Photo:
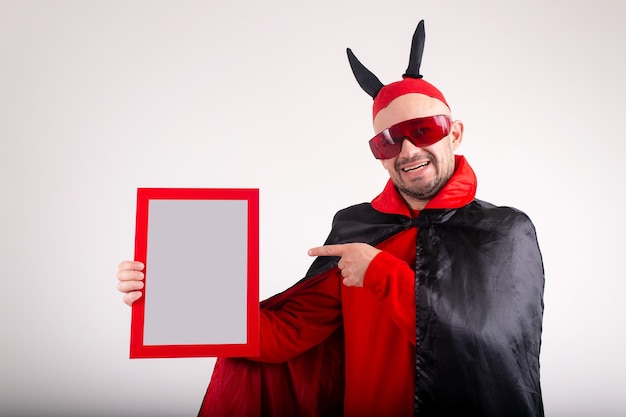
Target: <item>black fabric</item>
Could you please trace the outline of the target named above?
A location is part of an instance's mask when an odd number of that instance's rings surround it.
[[[543,308],[544,271],[534,227],[526,215],[515,209],[495,206],[477,200],[467,206],[457,210],[423,210],[418,219],[416,274],[416,373],[415,409],[418,416],[544,416],[539,376],[539,361]]]
[[[375,245],[410,227],[418,227],[416,247],[416,366],[415,415],[422,417],[455,416],[507,417],[544,415],[539,376],[539,358],[542,328],[544,273],[534,227],[526,214],[512,208],[494,206],[479,199],[460,209],[422,210],[417,219],[375,211],[370,204],[360,204],[338,212],[333,221],[333,228],[325,244],[364,242]],[[320,257],[314,261],[304,280],[317,275],[337,265],[338,258]]]

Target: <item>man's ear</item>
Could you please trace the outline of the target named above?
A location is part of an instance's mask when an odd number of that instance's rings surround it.
[[[458,149],[461,144],[462,140],[464,127],[462,121],[456,119],[452,124],[450,133],[451,139],[452,149],[454,150]]]

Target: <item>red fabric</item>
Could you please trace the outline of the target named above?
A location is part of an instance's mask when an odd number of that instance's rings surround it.
[[[414,273],[416,228],[411,228],[394,236],[378,246],[382,251],[372,261],[365,275],[363,288],[346,287],[341,284],[341,276],[336,268],[290,289],[264,302],[261,311],[261,355],[252,362],[244,359],[219,359],[199,416],[318,416],[339,415],[341,410],[333,410],[333,404],[340,404],[343,390],[344,416],[412,416],[415,378],[415,312]],[[427,207],[438,208],[454,208],[469,203],[475,196],[476,180],[473,172],[463,157],[457,157],[457,167],[451,180]],[[383,212],[409,215],[409,210],[393,185],[387,184],[386,189],[371,202],[374,208]]]
[[[277,363],[241,358],[218,358],[198,417],[253,417],[257,416],[312,417],[339,416],[343,414],[344,356],[342,327],[328,322],[328,327],[335,327],[335,331],[320,343],[303,353],[287,361]],[[273,343],[276,351],[265,358],[275,362],[279,355],[293,356],[293,343],[287,342],[283,350],[280,333],[271,338],[272,327],[287,331],[284,341],[295,335],[275,319],[282,314],[269,317],[280,311],[290,311],[296,315],[301,307],[312,301],[329,299],[323,292],[336,293],[332,288],[330,276],[335,273],[332,269],[261,303],[262,328],[261,333],[262,352],[267,353]],[[292,324],[303,328],[307,325],[293,320]],[[316,334],[320,328],[316,326],[310,334]],[[332,315],[341,314],[336,307]],[[302,320],[311,315],[305,312]]]
[[[375,117],[379,111],[386,107],[396,98],[403,95],[411,93],[420,93],[437,99],[441,101],[449,107],[448,103],[442,93],[436,87],[424,80],[414,78],[406,77],[399,81],[389,84],[382,87],[374,99],[373,106],[373,117]]]
[[[378,247],[383,251],[373,259],[365,275],[363,288],[343,286],[343,309],[346,355],[345,359],[346,381],[344,410],[346,417],[371,416],[413,416],[415,337],[415,312],[414,273],[409,265],[414,265],[416,229],[412,228],[393,237]]]

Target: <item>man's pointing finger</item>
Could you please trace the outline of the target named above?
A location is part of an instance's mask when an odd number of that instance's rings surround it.
[[[308,250],[308,256],[342,256],[344,252],[343,249],[343,245],[324,245],[326,246],[316,247]]]

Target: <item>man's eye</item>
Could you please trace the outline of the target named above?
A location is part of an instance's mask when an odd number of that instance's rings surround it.
[[[416,129],[413,131],[413,135],[414,137],[418,136],[422,136],[427,135],[430,131],[430,129],[428,128],[418,128],[420,129]]]

